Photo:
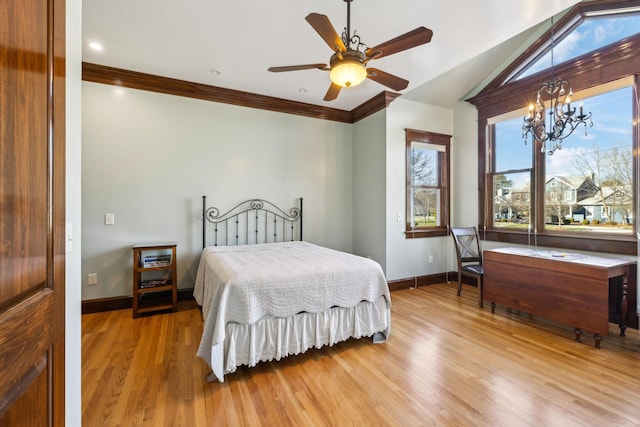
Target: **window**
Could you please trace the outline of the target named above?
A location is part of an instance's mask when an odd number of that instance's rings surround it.
[[[639,136],[637,127],[639,106],[636,93],[640,93],[640,26],[627,24],[640,22],[640,8],[624,8],[625,2],[596,1],[579,3],[558,22],[556,31],[568,40],[582,37],[580,45],[583,50],[568,56],[575,58],[553,66],[553,74],[571,82],[574,94],[572,101],[592,114],[593,126],[586,135],[581,126],[562,142],[563,148],[549,155],[539,141],[522,141],[522,127],[527,101],[534,97],[538,88],[550,79],[551,70],[541,67],[529,72],[529,67],[545,54],[544,48],[549,46],[550,31],[496,78],[481,92],[468,101],[478,107],[479,173],[487,178],[479,183],[481,200],[486,204],[479,214],[479,222],[488,231],[483,234],[487,240],[525,244],[535,241],[537,245],[633,255],[637,252],[636,231],[637,201],[634,195],[638,194]],[[608,36],[600,44],[596,34]],[[586,40],[587,29],[594,39]],[[622,6],[620,12],[610,9]]]
[[[633,199],[621,197],[623,189],[631,189],[633,184],[632,139],[633,131],[632,86],[625,86],[618,89],[584,99],[584,105],[588,105],[596,122],[587,137],[580,128],[563,142],[564,148],[551,155],[545,153],[532,163],[531,141],[522,141],[521,118],[511,119],[495,123],[495,152],[496,172],[492,174],[494,193],[494,228],[525,228],[521,224],[528,224],[530,206],[519,202],[519,193],[528,193],[531,186],[531,180],[544,180],[545,184],[538,199],[545,202],[541,220],[537,222],[537,230],[558,233],[592,234],[597,233],[632,235],[634,226],[627,219],[633,210]],[[588,223],[584,222],[587,206],[602,206],[601,214]],[[516,144],[522,146],[520,150],[511,146]]]
[[[407,184],[406,193],[406,238],[440,236],[447,235],[449,224],[449,152],[451,136],[416,130],[406,129],[406,180]]]
[[[625,213],[633,210],[633,203],[631,199],[617,201],[613,194],[627,188],[631,189],[633,182],[632,142],[633,128],[633,86],[624,86],[618,89],[612,90],[584,99],[584,104],[593,113],[594,125],[586,137],[583,130],[579,128],[571,136],[566,139],[562,150],[544,158],[547,179],[554,177],[561,177],[568,187],[581,192],[575,199],[565,199],[567,203],[549,204],[545,205],[545,228],[560,233],[578,233],[582,234],[605,233],[632,236],[634,226],[624,222]],[[582,224],[580,220],[586,206],[595,204],[603,206],[612,215],[603,215],[596,224]]]
[[[602,16],[596,15],[590,18],[580,20],[577,26],[563,37],[556,45],[554,52],[554,62],[559,63],[572,59],[637,33],[640,26],[640,13],[629,13],[624,15]],[[517,78],[523,78],[549,68],[551,64],[551,53],[548,49],[541,58],[531,63]]]
[[[493,128],[495,144],[495,164],[494,171],[490,177],[492,181],[494,194],[493,201],[493,222],[497,228],[503,228],[528,229],[531,206],[531,180],[533,156],[531,145],[522,144],[518,137],[521,127],[521,118],[498,121]]]

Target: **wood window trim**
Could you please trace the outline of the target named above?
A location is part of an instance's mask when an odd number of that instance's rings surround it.
[[[450,148],[452,136],[433,132],[411,129],[405,129],[405,151],[406,157],[405,172],[406,176],[405,185],[405,234],[407,239],[444,236],[448,236],[450,221]],[[440,158],[442,163],[438,169],[440,173],[439,179],[441,184],[442,191],[440,203],[441,223],[439,227],[419,228],[412,227],[409,220],[409,213],[411,209],[411,204],[410,200],[411,194],[410,190],[411,180],[410,172],[411,156],[411,142],[420,142],[443,146],[444,150]]]
[[[522,79],[509,82],[501,86],[495,86],[494,82],[503,81],[504,76],[514,70],[512,64],[485,89],[468,101],[478,108],[478,169],[479,197],[478,201],[479,225],[483,238],[504,243],[531,244],[569,249],[628,255],[637,255],[638,244],[634,234],[622,236],[600,236],[570,235],[548,232],[540,232],[533,235],[523,231],[487,229],[487,197],[491,197],[491,187],[487,185],[491,167],[487,163],[487,150],[490,139],[488,123],[490,118],[522,108],[532,89],[538,87],[549,79],[548,70],[537,73]],[[598,52],[586,54],[555,67],[555,74],[570,80],[575,92],[597,87],[633,75],[636,94],[640,92],[640,33],[607,46]],[[639,147],[638,106],[633,104],[633,147]],[[633,159],[634,182],[638,183],[637,169],[640,156],[639,150],[635,148]],[[568,22],[578,14],[586,10],[576,7],[562,19]],[[543,206],[532,201],[532,205],[537,218],[543,218]],[[543,194],[543,188],[535,188],[535,194]],[[600,2],[605,6],[622,2]],[[634,197],[633,205],[638,207],[638,202]],[[625,4],[640,4],[640,2],[632,1]],[[636,221],[636,233],[639,228]]]

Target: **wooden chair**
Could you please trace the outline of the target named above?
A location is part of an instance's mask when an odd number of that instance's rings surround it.
[[[483,275],[484,271],[482,263],[482,254],[480,250],[478,233],[475,227],[467,227],[463,228],[451,228],[451,233],[455,243],[457,262],[458,275],[457,296],[461,295],[462,275],[472,277],[476,280],[478,289],[479,299],[479,307],[483,307]]]

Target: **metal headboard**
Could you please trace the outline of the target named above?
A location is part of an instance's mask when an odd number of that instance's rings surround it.
[[[303,240],[302,213],[303,199],[299,198],[299,207],[291,207],[288,213],[276,206],[272,203],[262,199],[250,199],[240,203],[226,212],[221,214],[219,209],[215,207],[207,207],[206,196],[202,196],[202,238],[203,248],[210,246],[225,246]],[[207,234],[208,224],[213,224],[213,237],[207,245]]]

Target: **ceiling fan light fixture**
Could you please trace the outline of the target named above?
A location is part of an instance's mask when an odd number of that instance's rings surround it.
[[[358,85],[366,79],[367,75],[366,67],[359,61],[353,58],[346,57],[341,60],[339,60],[332,64],[330,74],[331,81],[335,84],[342,87],[350,87]]]
[[[317,63],[288,66],[269,67],[267,71],[276,73],[302,70],[319,69],[325,71],[330,71],[331,84],[323,99],[325,101],[335,100],[343,87],[350,87],[359,85],[367,78],[396,91],[402,90],[407,88],[409,81],[374,68],[366,69],[369,61],[393,54],[431,42],[433,31],[424,27],[419,27],[406,33],[370,48],[362,42],[357,32],[351,32],[350,17],[350,3],[354,0],[343,0],[347,5],[347,24],[341,36],[338,34],[327,16],[317,13],[311,13],[304,18],[333,51],[329,65]]]

